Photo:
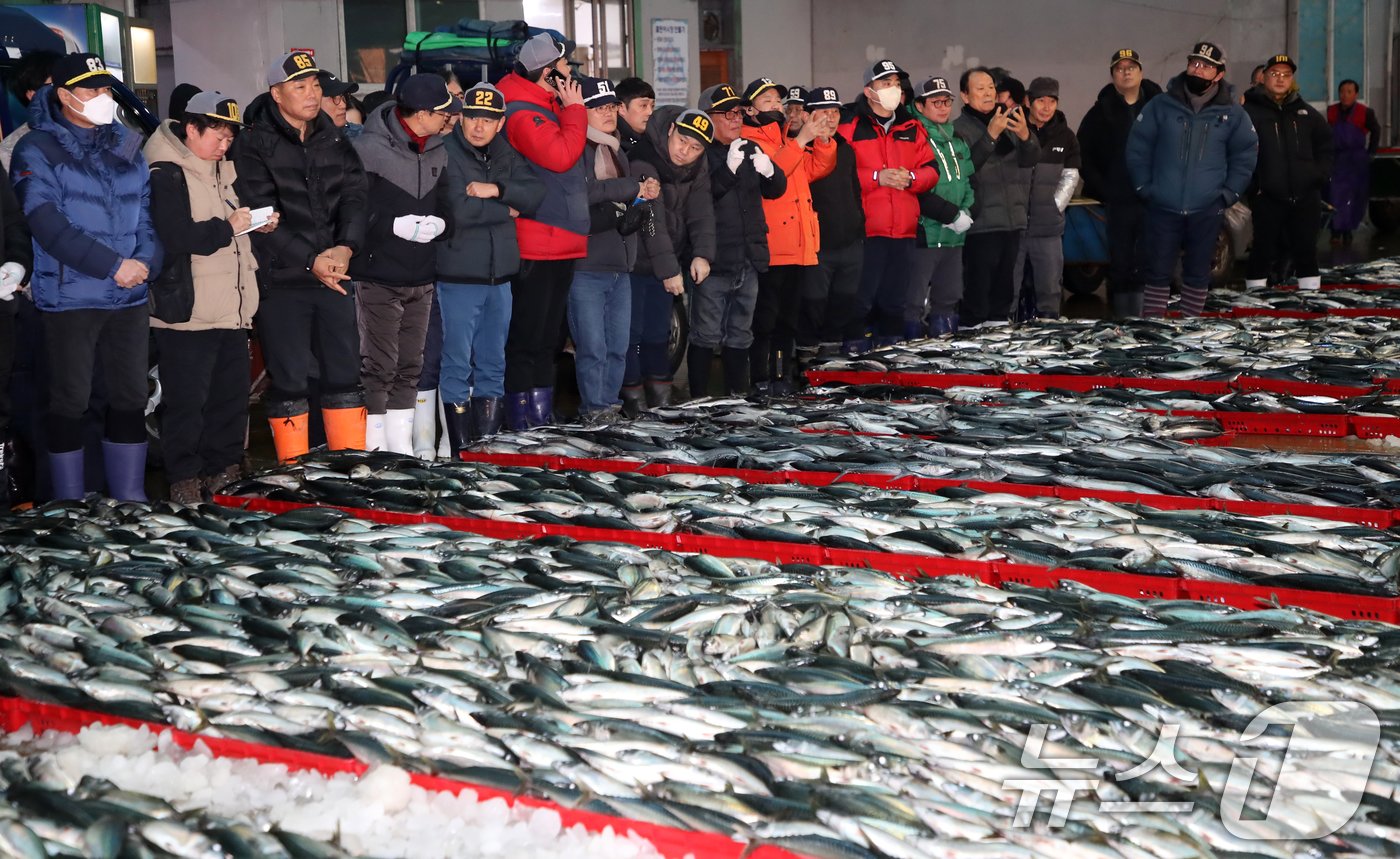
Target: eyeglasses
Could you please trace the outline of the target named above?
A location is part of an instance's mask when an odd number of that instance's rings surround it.
[[[345,106],[347,102],[345,96],[341,95],[336,96],[325,96],[332,104],[339,106]]]
[[[722,117],[731,121],[742,121],[744,114],[743,109],[738,107],[725,111],[715,113],[715,116]]]
[[[607,113],[614,113],[618,112],[620,106],[615,103],[610,103],[594,108],[589,108],[593,110],[598,110]]]
[[[1276,79],[1290,79],[1294,77],[1294,73],[1290,70],[1279,70],[1277,71],[1270,71],[1265,74],[1269,77]]]
[[[1202,60],[1190,60],[1187,65],[1187,69],[1195,71],[1202,70],[1213,70],[1217,67],[1213,64]]]
[[[939,98],[929,99],[927,103],[934,107],[944,108],[945,107],[951,107],[953,104],[953,99],[949,97],[945,97],[943,98]]]

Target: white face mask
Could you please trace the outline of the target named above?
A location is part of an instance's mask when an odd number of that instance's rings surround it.
[[[876,94],[878,100],[883,108],[888,111],[893,111],[900,106],[902,99],[902,92],[900,87],[890,87],[885,89],[879,90]]]
[[[86,102],[84,102],[73,96],[78,105],[73,109],[88,121],[98,126],[104,126],[112,123],[115,118],[117,106],[113,98],[108,93],[101,93]]]

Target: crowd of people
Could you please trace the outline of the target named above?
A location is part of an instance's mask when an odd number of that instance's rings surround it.
[[[464,89],[451,72],[413,74],[393,93],[355,99],[356,86],[321,70],[307,51],[284,53],[267,66],[266,89],[243,110],[232,97],[182,84],[149,141],[114,121],[113,78],[95,54],[27,58],[16,92],[29,106],[29,122],[0,143],[0,383],[7,382],[16,338],[16,292],[34,304],[42,345],[42,436],[51,498],[79,498],[90,482],[87,429],[101,411],[101,471],[112,498],[145,500],[147,368],[154,342],[163,392],[161,451],[172,500],[194,504],[240,477],[249,423],[249,331],[256,331],[270,384],[263,403],[279,460],[293,461],[323,435],[328,447],[446,456],[496,432],[553,423],[560,348],[571,339],[583,422],[605,424],[672,401],[671,320],[676,297],[687,294],[689,395],[790,393],[808,363],[911,339],[1060,314],[1066,208],[1080,191],[1105,203],[1111,261],[1107,293],[1115,317],[1163,316],[1179,261],[1182,312],[1200,314],[1224,209],[1247,198],[1255,231],[1246,285],[1262,286],[1292,266],[1301,288],[1318,286],[1316,236],[1329,187],[1336,240],[1347,241],[1365,209],[1366,162],[1380,131],[1349,80],[1325,117],[1299,97],[1292,57],[1272,56],[1241,95],[1226,80],[1224,51],[1202,41],[1164,87],[1148,79],[1135,49],[1113,52],[1107,83],[1075,132],[1059,107],[1060,83],[1042,76],[1025,85],[1003,69],[979,67],[917,83],[891,59],[873,63],[850,101],[831,86],[785,86],[769,78],[706,87],[694,108],[656,105],[653,88],[635,76],[616,83],[575,74],[561,42],[543,33],[522,44],[511,74]],[[0,431],[9,420],[8,398],[0,399]]]

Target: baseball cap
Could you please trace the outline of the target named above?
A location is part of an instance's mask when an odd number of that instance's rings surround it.
[[[565,55],[565,46],[558,42],[549,33],[539,33],[524,43],[520,49],[518,56],[518,61],[529,73],[548,67]]]
[[[241,126],[244,125],[237,102],[232,98],[216,91],[203,91],[192,96],[186,106],[183,115],[187,119],[193,116],[202,116]]]
[[[592,109],[620,103],[610,80],[604,78],[586,77],[580,77],[580,84],[585,107]]]
[[[805,105],[808,99],[809,93],[805,88],[798,86],[794,86],[788,88],[782,102],[784,106],[794,103]]]
[[[1201,59],[1219,68],[1225,68],[1225,56],[1222,49],[1212,43],[1203,41],[1195,44],[1192,50],[1188,55],[1188,59]]]
[[[808,95],[805,105],[808,111],[830,108],[841,108],[841,103],[838,91],[832,87],[815,87],[808,91]]]
[[[1137,64],[1141,70],[1142,64],[1140,55],[1136,50],[1129,48],[1125,48],[1114,52],[1110,61],[1110,68],[1114,67],[1120,61],[1127,60]]]
[[[321,70],[317,67],[314,57],[305,51],[293,51],[278,56],[267,68],[266,80],[269,87],[277,85],[312,74],[319,74]]]
[[[779,85],[771,79],[764,77],[755,80],[749,83],[744,92],[743,99],[745,104],[751,104],[756,97],[762,93],[770,89],[782,89]]]
[[[709,112],[724,112],[740,105],[743,100],[733,86],[727,83],[721,83],[705,89],[701,94],[699,100],[699,109]]]
[[[98,55],[90,53],[72,53],[64,56],[55,61],[50,77],[55,87],[68,88],[79,87],[96,89],[115,85],[117,81],[107,69],[103,61]]]
[[[932,77],[924,82],[921,86],[917,97],[924,99],[939,95],[947,95],[951,96],[952,92],[946,78],[940,77]]]
[[[340,79],[333,73],[326,71],[321,71],[318,75],[321,83],[323,96],[332,98],[354,93],[358,91],[358,83],[346,81]]]
[[[474,85],[464,92],[462,113],[464,117],[502,118],[505,112],[505,100],[503,94],[495,87],[488,83],[482,82]]]
[[[881,60],[875,64],[865,72],[864,81],[867,85],[875,80],[881,79],[893,75],[897,75],[901,77],[908,77],[907,73],[891,60]]]
[[[1041,76],[1033,79],[1026,92],[1027,98],[1033,101],[1038,98],[1045,97],[1059,98],[1059,84],[1057,80],[1051,77]]]
[[[1281,64],[1288,65],[1295,73],[1297,70],[1297,64],[1289,55],[1280,53],[1272,56],[1264,64],[1266,68]]]
[[[400,87],[396,94],[396,98],[398,105],[408,111],[430,111],[456,114],[462,112],[462,103],[447,90],[446,83],[442,77],[434,73],[420,73],[409,77]]]
[[[1024,84],[1016,78],[1008,76],[1004,78],[996,84],[996,92],[999,94],[1004,92],[1009,93],[1016,104],[1020,104],[1025,99],[1026,91]]]
[[[713,128],[712,121],[705,113],[698,110],[685,110],[675,121],[675,127],[681,133],[691,137],[705,144],[713,143]]]

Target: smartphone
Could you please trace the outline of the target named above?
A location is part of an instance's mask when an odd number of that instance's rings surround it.
[[[561,72],[556,69],[550,69],[545,76],[550,85],[557,89],[565,78],[565,77]]]

